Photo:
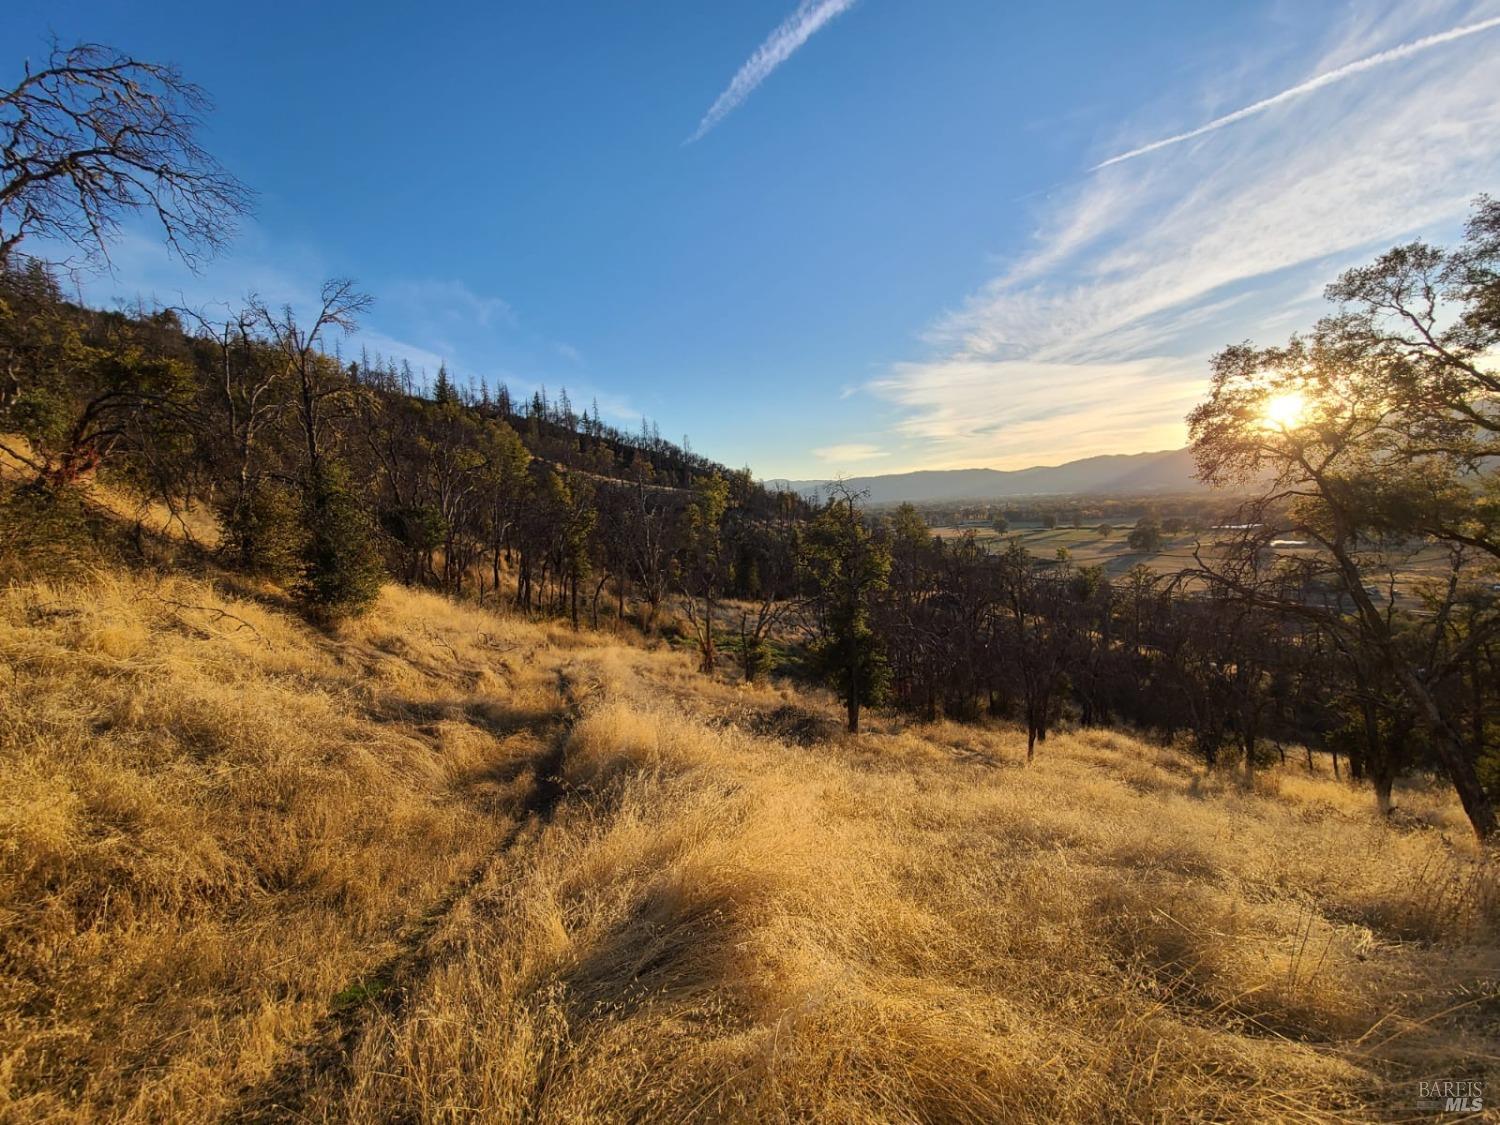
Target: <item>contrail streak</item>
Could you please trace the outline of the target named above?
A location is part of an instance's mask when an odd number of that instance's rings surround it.
[[[752,92],[814,34],[835,17],[852,7],[856,0],[801,0],[796,10],[772,32],[739,71],[706,113],[695,132],[685,143],[690,144],[702,138],[747,99]]]
[[[1209,122],[1201,127],[1153,142],[1107,159],[1092,167],[1094,171],[1170,146],[1204,135],[1262,112],[1277,105],[1323,88],[1368,70],[1409,57],[1426,50],[1500,26],[1500,16],[1432,35],[1372,55],[1319,75],[1305,82]]]

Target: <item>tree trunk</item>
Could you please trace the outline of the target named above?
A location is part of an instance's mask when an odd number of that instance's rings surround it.
[[[524,612],[529,612],[530,608],[532,579],[530,561],[524,552],[520,555],[517,576],[516,604]]]
[[[1378,809],[1382,815],[1387,816],[1392,812],[1392,793],[1394,778],[1394,769],[1390,768],[1390,762],[1377,763],[1371,771],[1372,779],[1376,794]]]
[[[716,667],[716,657],[713,634],[713,606],[711,594],[706,591],[703,598],[704,606],[704,622],[702,628],[702,671],[707,674],[712,674]]]
[[[848,669],[849,675],[847,706],[847,725],[849,732],[855,734],[859,733],[860,703],[859,661],[854,639],[851,637]]]
[[[1477,837],[1486,843],[1495,835],[1497,824],[1494,805],[1479,779],[1473,763],[1469,759],[1462,741],[1457,735],[1432,696],[1415,676],[1403,668],[1398,672],[1409,697],[1425,715],[1433,730],[1435,748],[1448,773]]]
[[[597,631],[599,627],[599,604],[603,589],[607,581],[608,575],[599,579],[591,600],[591,628]]]
[[[747,625],[747,614],[742,612],[740,626],[741,650],[744,680],[746,684],[753,683],[755,679],[759,652],[758,648],[759,644],[758,634],[752,634]]]

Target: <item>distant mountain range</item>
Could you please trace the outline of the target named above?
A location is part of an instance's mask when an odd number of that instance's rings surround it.
[[[856,491],[868,492],[868,504],[957,500],[989,500],[1010,497],[1052,495],[1133,495],[1197,492],[1207,487],[1196,479],[1193,458],[1188,449],[1135,454],[1094,456],[1055,466],[1042,466],[1016,470],[971,469],[922,471],[851,478],[843,482]],[[832,482],[827,480],[769,480],[765,484],[814,496]]]

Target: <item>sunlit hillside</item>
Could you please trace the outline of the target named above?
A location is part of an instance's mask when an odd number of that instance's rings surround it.
[[[293,20],[241,7],[0,0],[0,1082],[0,1125],[560,1125],[1500,1121],[1500,0],[1084,4],[766,2],[298,6]]]
[[[1028,769],[1019,731],[880,718],[857,740],[840,734],[833,699],[706,679],[682,653],[487,613],[392,585],[369,616],[325,634],[286,612],[274,587],[106,570],[58,584],[15,583],[0,599],[0,1116],[7,1120],[639,1120],[1358,1119],[1407,1100],[1418,1077],[1495,1072],[1500,880],[1445,788],[1407,787],[1392,822],[1376,817],[1369,794],[1291,766],[1266,772],[1251,793],[1177,752],[1105,730],[1054,733]]]

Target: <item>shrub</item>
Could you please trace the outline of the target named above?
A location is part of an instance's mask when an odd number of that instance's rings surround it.
[[[861,622],[845,623],[838,632],[816,641],[809,646],[809,664],[815,675],[832,687],[847,701],[851,690],[851,669],[857,677],[858,701],[861,706],[878,706],[886,701],[891,683],[891,670],[880,640],[869,627]]]
[[[380,526],[394,548],[393,568],[409,585],[423,577],[423,572],[433,552],[442,546],[449,531],[448,523],[439,508],[429,505],[412,505],[388,509],[380,514]]]
[[[309,615],[323,621],[363,614],[374,602],[385,578],[375,525],[349,486],[347,474],[342,466],[326,463],[315,470],[307,486],[303,509],[305,541],[302,553],[302,573],[295,592]]]
[[[234,565],[248,573],[261,574],[276,580],[283,580],[295,574],[304,550],[306,537],[296,494],[285,486],[263,482],[249,491],[243,500],[226,504],[221,513],[224,552]]]
[[[0,491],[0,525],[5,531],[0,537],[0,573],[32,578],[61,576],[77,569],[84,561],[100,557],[101,531],[97,515],[91,512],[80,492],[72,487],[50,487],[40,482]]]
[[[776,664],[775,654],[763,636],[758,636],[747,630],[741,634],[741,656],[746,680],[751,681],[756,680],[773,669]]]

